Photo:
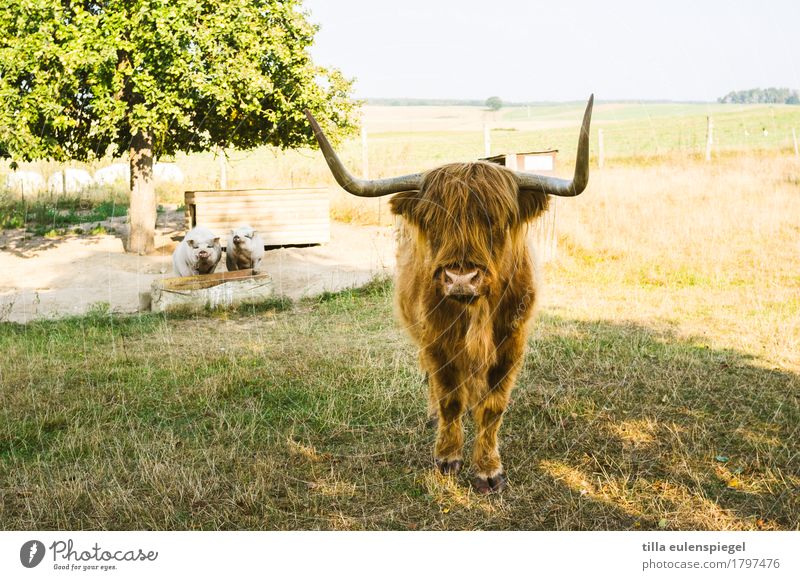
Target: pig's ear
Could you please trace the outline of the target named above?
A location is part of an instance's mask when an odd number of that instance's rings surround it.
[[[220,237],[215,237],[213,240],[212,246],[213,245],[219,245]]]
[[[196,249],[198,246],[196,241],[192,239],[187,239],[186,241],[190,248]]]

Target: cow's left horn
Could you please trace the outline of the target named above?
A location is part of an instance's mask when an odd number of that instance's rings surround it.
[[[357,179],[345,167],[332,147],[318,123],[309,110],[304,110],[328,165],[336,180],[342,188],[354,195],[364,197],[378,197],[400,192],[420,190],[423,174],[419,173],[390,178],[370,180]]]
[[[520,191],[541,192],[552,195],[569,197],[576,196],[583,192],[588,183],[589,173],[589,136],[591,117],[593,105],[593,95],[592,93],[585,110],[579,140],[576,164],[573,179],[569,180],[520,172],[515,172],[518,178],[519,187]]]

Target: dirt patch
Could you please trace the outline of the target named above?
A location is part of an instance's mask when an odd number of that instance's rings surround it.
[[[182,233],[175,216],[167,216],[160,225],[158,237],[162,245],[151,255],[140,256],[125,254],[121,235],[77,236],[54,238],[32,237],[21,230],[9,230],[0,235],[0,320],[23,322],[35,319],[82,314],[96,304],[106,302],[115,312],[136,312],[141,292],[149,291],[153,280],[173,276],[171,255]],[[273,277],[276,293],[295,299],[364,284],[377,275],[391,273],[395,266],[393,227],[355,226],[332,222],[330,243],[320,246],[301,248],[284,248],[268,251],[263,262],[264,270]],[[225,271],[224,256],[216,271]]]

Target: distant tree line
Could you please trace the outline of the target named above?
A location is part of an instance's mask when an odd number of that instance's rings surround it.
[[[425,98],[405,98],[368,97],[363,100],[369,105],[382,106],[460,106],[489,107],[487,100],[447,98],[443,99]],[[564,104],[568,102],[554,101],[511,101],[507,102],[500,99],[501,107],[511,107],[553,105]],[[649,101],[629,101],[632,102],[651,102]],[[582,107],[586,102],[581,102]],[[614,101],[617,102],[628,102],[626,101]]]
[[[481,100],[459,99],[437,99],[415,98],[366,98],[366,103],[370,105],[383,106],[484,106],[485,101]]]
[[[773,87],[765,89],[757,88],[739,91],[733,91],[722,97],[718,98],[719,103],[729,104],[733,103],[738,104],[800,104],[800,94],[797,90],[793,90],[788,88],[776,88]]]

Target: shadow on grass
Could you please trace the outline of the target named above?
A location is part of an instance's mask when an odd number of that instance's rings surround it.
[[[795,528],[799,520],[797,454],[798,440],[800,377],[793,373],[764,367],[755,357],[727,349],[714,349],[701,338],[679,338],[672,332],[633,324],[568,320],[545,316],[534,337],[505,430],[513,439],[504,454],[513,477],[547,503],[555,497],[573,498],[549,513],[544,526],[573,529],[646,528],[686,529]]]
[[[370,291],[332,295],[298,310],[258,312],[228,319],[105,316],[21,325],[0,325],[0,347],[6,353],[0,390],[0,516],[6,529],[592,529],[795,529],[799,520],[797,452],[799,376],[766,367],[750,355],[712,347],[701,340],[633,324],[580,321],[545,315],[540,318],[501,435],[501,448],[511,487],[499,497],[482,498],[469,491],[467,473],[450,480],[431,473],[432,430],[426,429],[425,386],[415,362],[416,353],[391,319],[391,297],[382,283]],[[468,420],[467,458],[472,438]]]

